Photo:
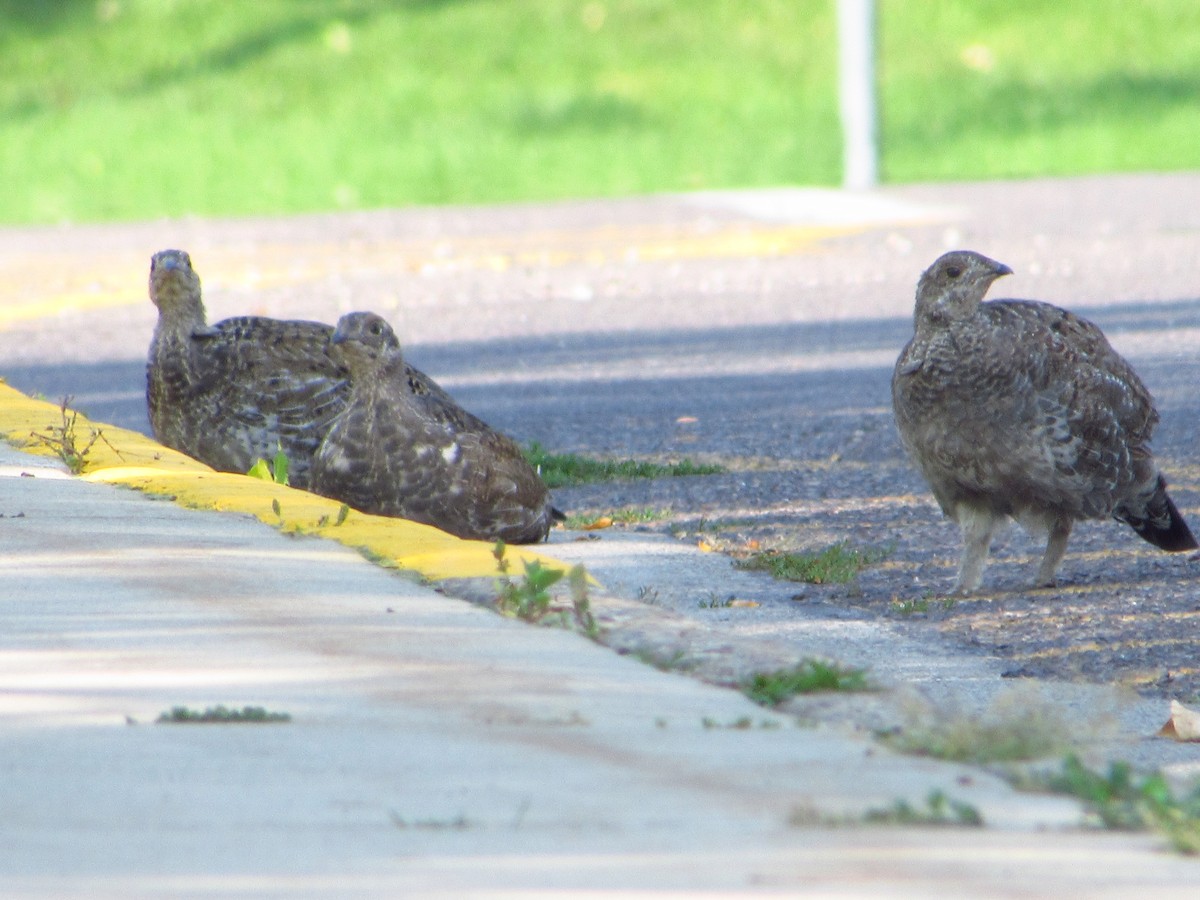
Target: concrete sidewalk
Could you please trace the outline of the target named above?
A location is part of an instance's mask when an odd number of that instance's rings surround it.
[[[33,897],[254,896],[553,896],[599,890],[623,893],[925,897],[937,891],[957,896],[1194,896],[1198,864],[1166,852],[1154,836],[1079,831],[1081,810],[1067,799],[1021,793],[979,769],[896,755],[850,729],[806,726],[756,706],[740,694],[648,666],[564,630],[529,626],[451,597],[327,539],[285,535],[245,515],[191,510],[133,491],[70,477],[55,463],[4,447],[0,452],[0,597],[0,713],[4,735],[0,747],[0,895]],[[935,789],[978,809],[989,827],[932,829],[821,825],[906,801],[920,810]],[[198,708],[256,705],[292,716],[286,725],[155,725],[156,716],[178,705]]]

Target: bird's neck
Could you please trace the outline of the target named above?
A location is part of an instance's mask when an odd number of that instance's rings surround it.
[[[164,298],[160,296],[158,328],[160,332],[189,334],[198,329],[204,328],[206,324],[206,313],[201,297],[191,292],[185,292],[169,298],[168,302],[163,302]]]
[[[949,327],[956,323],[969,320],[976,314],[982,298],[974,295],[951,293],[929,296],[918,295],[914,313],[914,324],[916,332],[925,332]]]
[[[378,365],[378,376],[380,381],[384,383],[397,383],[405,378],[405,365],[402,355],[398,352],[387,355]]]

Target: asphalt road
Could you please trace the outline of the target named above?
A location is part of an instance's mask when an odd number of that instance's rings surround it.
[[[144,286],[150,253],[172,245],[189,250],[203,281],[211,320],[248,313],[333,321],[346,310],[373,309],[393,321],[412,360],[493,425],[555,451],[721,462],[726,475],[598,485],[557,491],[558,506],[590,515],[627,507],[656,511],[646,527],[737,555],[752,547],[818,549],[842,541],[887,553],[850,586],[798,585],[747,608],[723,606],[730,593],[721,582],[674,593],[669,585],[645,585],[647,595],[736,634],[753,635],[813,608],[947,639],[963,652],[997,655],[1012,677],[1051,677],[1127,685],[1144,694],[1194,699],[1200,690],[1200,604],[1195,560],[1158,553],[1114,522],[1083,525],[1073,536],[1057,590],[1027,590],[1041,547],[1015,528],[994,552],[983,596],[942,604],[959,550],[957,530],[941,516],[899,447],[890,413],[891,364],[909,335],[913,289],[919,272],[944,249],[969,246],[1011,265],[1016,274],[996,284],[992,295],[1047,299],[1094,319],[1133,362],[1157,398],[1162,418],[1155,445],[1180,509],[1200,527],[1200,267],[1200,173],[890,188],[868,196],[806,191],[753,192],[498,208],[422,209],[280,219],[184,221],[0,231],[0,374],[18,388],[54,399],[68,394],[91,418],[146,431],[142,363],[155,318]]]

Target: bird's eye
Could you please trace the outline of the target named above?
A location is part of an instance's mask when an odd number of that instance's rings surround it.
[[[377,336],[382,333],[382,328],[380,323],[376,322],[371,324],[369,330],[371,334]]]
[[[963,271],[962,268],[956,265],[949,265],[945,270],[948,277],[955,279],[961,276]]]

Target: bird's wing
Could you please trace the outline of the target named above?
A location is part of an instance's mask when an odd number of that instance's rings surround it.
[[[1049,304],[1026,301],[1002,301],[984,304],[981,309],[994,326],[990,336],[991,356],[998,363],[987,370],[998,382],[983,382],[1013,397],[1005,407],[1012,418],[1008,433],[998,439],[1003,450],[1020,468],[1020,473],[1005,473],[1009,487],[1018,479],[1032,497],[1090,516],[1108,514],[1116,497],[1131,481],[1145,477],[1139,464],[1149,458],[1148,442],[1158,418],[1150,394],[1128,363],[1114,351],[1101,331],[1092,322]]]
[[[211,390],[223,413],[255,427],[271,420],[288,433],[304,431],[317,423],[326,423],[345,403],[349,395],[348,372],[329,353],[330,328],[319,323],[284,321],[255,317],[227,319],[191,337],[205,363],[200,372],[204,387]]]
[[[372,385],[358,385],[350,407],[337,418],[317,455],[316,489],[365,511],[402,517],[430,524],[462,537],[527,542],[544,538],[551,516],[546,489],[515,443],[456,406],[437,405],[432,414],[425,397],[413,396],[395,376]]]
[[[232,318],[193,333],[190,338],[192,380],[190,396],[181,415],[192,417],[192,452],[219,469],[244,472],[258,458],[272,458],[279,448],[288,456],[293,485],[306,487],[309,461],[332,419],[349,398],[348,372],[328,354],[330,328],[319,323],[282,321],[258,317]]]

